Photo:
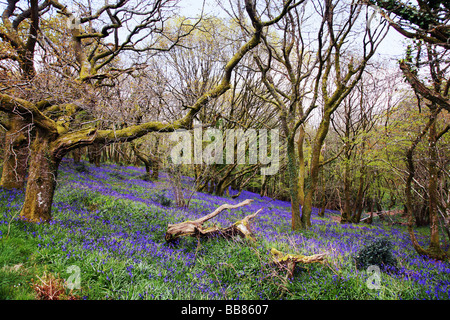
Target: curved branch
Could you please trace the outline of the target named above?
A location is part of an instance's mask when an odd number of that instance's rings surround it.
[[[414,90],[416,92],[423,97],[435,103],[450,112],[450,100],[447,98],[442,96],[437,92],[431,90],[422,83],[411,71],[406,61],[400,61],[400,68],[402,71],[408,82]]]
[[[18,114],[28,119],[34,123],[41,128],[45,130],[50,134],[58,134],[57,126],[56,122],[46,116],[40,111],[36,105],[30,102],[23,99],[17,98],[12,97],[6,94],[0,94],[0,110],[5,112],[14,114]]]

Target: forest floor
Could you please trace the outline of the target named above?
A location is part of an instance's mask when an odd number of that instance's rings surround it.
[[[234,299],[374,300],[450,299],[450,264],[420,257],[413,249],[405,226],[374,216],[372,224],[341,224],[336,221],[340,212],[326,210],[324,217],[319,217],[317,208],[313,210],[311,229],[299,232],[290,231],[290,204],[246,191],[234,199],[194,191],[190,178],[183,179],[185,198],[190,200],[188,209],[176,208],[170,182],[163,174],[157,182],[145,181],[143,168],[112,165],[93,166],[87,163],[76,165],[71,161],[63,161],[60,169],[50,223],[29,224],[16,218],[24,198],[23,191],[0,189],[0,299],[126,299],[201,300]],[[205,226],[225,227],[260,209],[264,209],[252,221],[251,228],[256,238],[254,242],[238,238],[229,240],[218,238],[199,240],[187,236],[168,244],[164,238],[168,225],[198,218],[212,212],[222,204],[236,204],[246,199],[254,199],[250,205],[232,210],[223,211]],[[395,269],[383,269],[375,275],[371,269],[358,269],[355,262],[360,251],[378,239],[388,239],[392,244],[392,253],[396,261]],[[285,271],[272,264],[271,248],[287,253],[307,255],[326,254],[325,263],[299,265],[290,279]],[[416,230],[421,245],[428,246],[428,229],[421,228]],[[378,277],[377,285],[373,285],[374,276]]]

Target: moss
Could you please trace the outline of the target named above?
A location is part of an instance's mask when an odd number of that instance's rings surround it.
[[[29,170],[29,175],[23,207],[20,213],[21,218],[28,221],[35,222],[49,221],[51,218],[51,209],[56,182],[57,172],[59,161],[53,155],[51,148],[51,143],[45,132],[38,130],[36,136],[35,141],[32,146]]]

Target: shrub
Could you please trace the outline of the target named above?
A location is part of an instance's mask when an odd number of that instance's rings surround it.
[[[359,270],[365,269],[371,265],[376,265],[385,270],[392,268],[396,269],[396,260],[393,255],[392,251],[393,245],[388,239],[384,238],[376,238],[375,241],[362,248],[355,256],[356,266]]]
[[[83,162],[79,162],[81,163],[75,163],[75,165],[74,170],[79,173],[90,173],[89,169],[85,163]]]
[[[172,203],[173,200],[167,197],[165,193],[166,193],[166,190],[164,189],[155,193],[152,198],[157,202],[164,206],[169,207],[173,204]]]

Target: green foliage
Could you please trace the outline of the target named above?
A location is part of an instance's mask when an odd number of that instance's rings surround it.
[[[396,0],[371,0],[370,2],[386,10],[395,14],[400,18],[418,26],[423,29],[427,30],[431,25],[435,25],[439,23],[442,18],[436,14],[441,4],[446,4],[448,1],[428,1],[426,6],[420,6],[420,7],[411,5],[409,2],[405,2]]]
[[[79,162],[81,163],[76,163],[74,164],[75,168],[75,171],[79,173],[89,173],[89,170],[86,164],[84,163],[86,162]]]
[[[17,221],[11,225],[9,237],[0,238],[0,300],[11,300],[34,299],[34,294],[29,285],[33,275],[35,267],[33,261],[37,243],[35,238],[29,235],[28,231],[34,232],[21,221]]]
[[[356,265],[358,269],[362,270],[372,265],[376,265],[384,269],[391,267],[395,268],[397,264],[396,260],[393,255],[392,251],[393,247],[391,242],[386,238],[378,238],[368,245],[364,247],[355,255]]]
[[[153,194],[152,199],[164,206],[168,207],[172,206],[172,199],[169,198],[166,194],[166,189],[161,189],[163,190],[159,190]]]

